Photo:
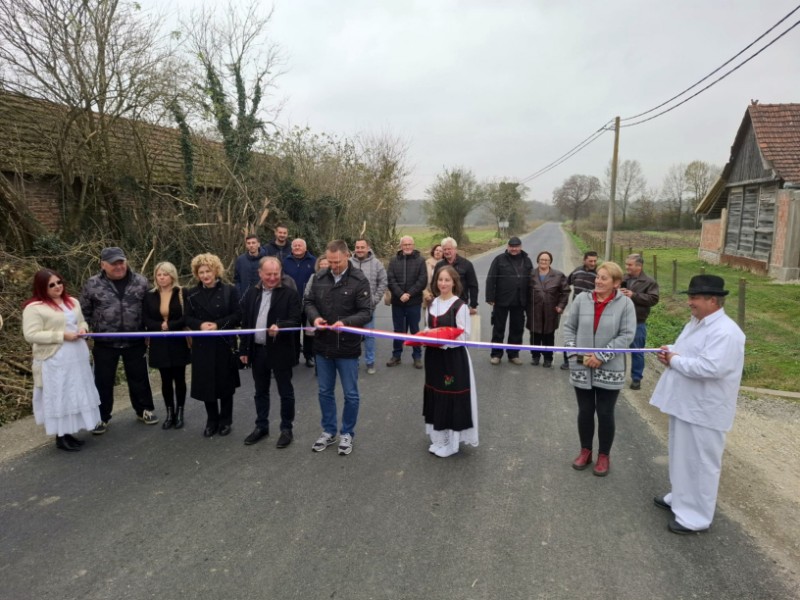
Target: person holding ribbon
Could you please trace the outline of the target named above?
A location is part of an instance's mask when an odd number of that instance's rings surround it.
[[[423,402],[423,414],[426,425],[426,432],[432,441],[428,451],[442,458],[457,454],[461,443],[477,447],[479,442],[476,386],[470,358],[466,348],[459,345],[432,345],[426,347],[424,359],[425,367],[425,380]],[[447,265],[436,270],[436,279],[432,286],[433,299],[428,310],[426,330],[442,327],[456,327],[464,331],[456,340],[467,341],[470,334],[470,317],[468,304],[460,298],[462,292],[460,276],[454,267]]]
[[[607,476],[610,466],[609,456],[615,433],[614,407],[620,390],[624,385],[626,368],[625,354],[613,350],[628,348],[636,332],[636,315],[633,302],[619,291],[623,275],[622,269],[615,262],[605,262],[598,268],[594,292],[579,294],[575,299],[564,326],[564,346],[579,349],[570,360],[570,382],[575,388],[578,406],[577,420],[581,451],[571,466],[577,470],[584,470],[592,463],[593,443],[596,413],[598,436],[599,452],[593,472],[596,476]],[[581,349],[598,349],[591,352],[582,352]]]
[[[88,346],[81,336],[87,332],[88,326],[83,317],[80,304],[68,294],[63,278],[54,270],[42,269],[34,275],[32,296],[24,305],[22,323],[24,338],[33,346],[33,374],[34,378],[33,407],[36,424],[44,424],[47,435],[56,435],[55,444],[58,449],[70,452],[79,451],[84,442],[71,435],[83,429],[91,430],[100,420],[100,398],[95,385],[90,363]]]
[[[235,335],[193,336],[192,351],[192,365],[191,396],[205,403],[207,422],[203,434],[205,438],[217,434],[225,436],[231,432],[233,404],[233,395],[240,384],[238,347]],[[185,318],[187,326],[192,330],[210,332],[238,327],[241,320],[241,311],[238,294],[235,286],[223,282],[224,268],[219,258],[215,254],[206,253],[195,256],[191,262],[191,269],[199,284],[187,292],[185,299]]]
[[[158,369],[161,377],[161,389],[166,409],[166,416],[162,425],[163,429],[175,428],[180,429],[184,424],[184,410],[187,387],[186,383],[185,370],[191,359],[189,344],[191,339],[185,336],[149,337],[148,353],[149,367]],[[146,293],[143,302],[143,320],[146,331],[157,332],[180,331],[186,328],[185,317],[185,303],[183,290],[178,284],[177,268],[171,262],[161,262],[155,266],[154,275],[156,286]]]

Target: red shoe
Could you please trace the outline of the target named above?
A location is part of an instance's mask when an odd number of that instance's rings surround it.
[[[577,470],[583,470],[587,468],[592,462],[592,450],[590,449],[582,448],[579,455],[572,463],[572,467]]]
[[[593,474],[600,477],[604,477],[608,474],[610,467],[609,456],[606,454],[598,454],[597,462],[593,470]]]

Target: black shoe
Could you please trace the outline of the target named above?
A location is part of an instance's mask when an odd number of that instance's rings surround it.
[[[633,390],[640,390],[641,388],[641,381],[639,380],[633,380],[630,385],[630,389]]]
[[[244,443],[246,445],[251,445],[255,444],[265,437],[269,437],[268,429],[264,429],[257,427],[245,438]]]
[[[707,528],[699,530],[693,530],[685,527],[678,523],[674,517],[670,519],[668,525],[668,529],[673,533],[681,535],[696,534],[706,532],[711,528]]]
[[[277,442],[276,447],[280,449],[285,448],[292,443],[293,439],[293,432],[290,430],[282,430]]]
[[[540,363],[540,359],[538,358],[532,358],[531,363],[534,366],[538,366]]]
[[[315,362],[313,358],[307,358],[305,362],[307,368],[312,368],[315,366]]]
[[[64,436],[56,436],[56,447],[61,450],[69,452],[76,452],[80,450],[80,447],[75,445],[70,444]]]
[[[66,434],[62,437],[72,445],[74,446],[81,447],[86,443],[82,440],[76,438],[70,434]]]
[[[665,502],[663,496],[654,496],[653,501],[655,506],[662,509],[671,511],[671,505]]]
[[[164,421],[162,425],[162,429],[166,430],[172,428],[174,425],[174,409],[168,406],[166,409],[166,416]]]
[[[203,436],[209,438],[207,437],[211,437],[218,432],[218,426],[215,422],[214,424],[207,424],[207,425],[203,432]]]
[[[548,361],[549,360],[545,360],[543,363],[543,368],[552,368],[552,360]]]
[[[178,406],[175,411],[174,428],[177,429],[181,429],[184,425],[184,406]]]
[[[221,436],[226,436],[230,434],[232,429],[231,425],[227,424],[223,425],[221,425],[218,430],[218,435]]]

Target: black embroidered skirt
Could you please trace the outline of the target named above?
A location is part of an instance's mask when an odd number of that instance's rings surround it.
[[[435,430],[447,430],[462,431],[473,427],[471,411],[470,366],[467,351],[464,347],[445,349],[434,347],[426,347],[424,360],[425,368],[425,380],[423,410],[423,415],[427,424],[431,424]]]

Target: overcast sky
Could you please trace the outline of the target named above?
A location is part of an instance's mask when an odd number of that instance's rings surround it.
[[[426,186],[446,167],[470,168],[479,180],[494,178],[523,179],[554,160],[617,115],[625,118],[653,107],[694,83],[724,62],[797,6],[797,0],[660,0],[493,0],[276,0],[271,32],[286,57],[286,73],[279,78],[277,94],[287,100],[279,123],[308,126],[314,130],[345,134],[389,132],[407,141],[410,168],[408,199],[423,198]],[[751,98],[764,103],[800,102],[800,25],[752,61],[687,104],[651,122],[621,131],[620,158],[640,160],[650,186],[660,186],[669,165],[698,159],[721,165],[727,161],[732,141]],[[575,172],[602,177],[612,153],[613,133],[609,132],[569,161],[529,183],[529,198],[549,202],[554,188]],[[184,14],[194,4],[193,0],[181,0],[177,5]],[[799,10],[775,33],[800,20]]]

